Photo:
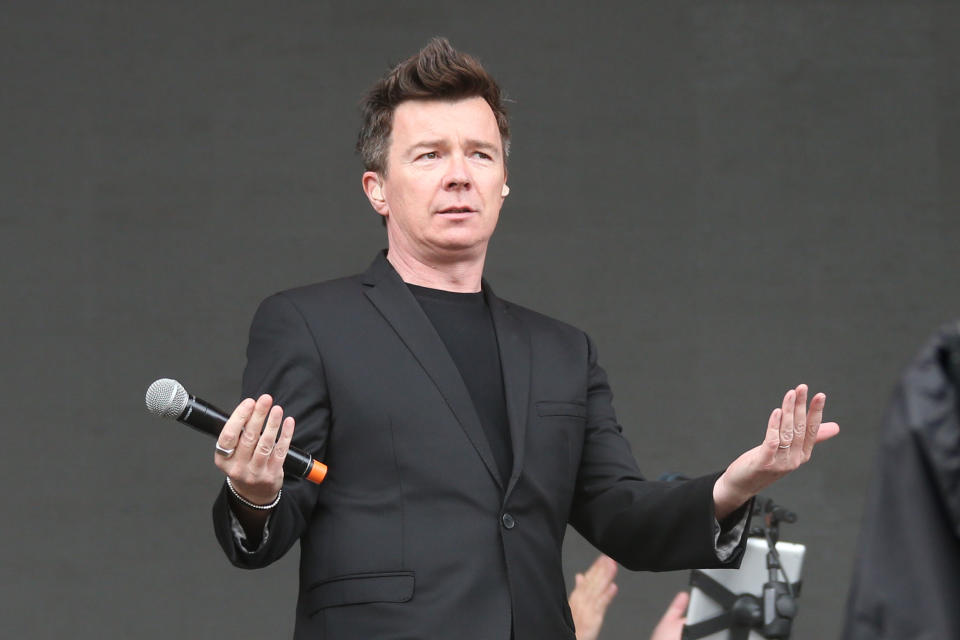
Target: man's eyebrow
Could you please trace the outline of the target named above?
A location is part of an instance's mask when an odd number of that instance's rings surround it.
[[[441,139],[434,140],[425,140],[419,141],[409,146],[406,150],[405,154],[410,154],[421,148],[443,148],[447,146],[447,142]],[[500,152],[499,146],[492,142],[476,139],[467,139],[465,142],[468,147],[496,153]]]
[[[495,152],[499,152],[499,147],[494,143],[482,140],[469,139],[466,141],[468,146],[479,149],[486,150],[490,150]]]
[[[420,148],[430,148],[441,147],[445,145],[444,141],[437,139],[439,140],[425,140],[419,141],[409,146],[406,151],[408,154]]]

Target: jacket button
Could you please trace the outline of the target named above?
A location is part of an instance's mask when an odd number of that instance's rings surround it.
[[[513,529],[516,525],[516,521],[510,513],[504,513],[501,518],[503,526],[507,529]]]

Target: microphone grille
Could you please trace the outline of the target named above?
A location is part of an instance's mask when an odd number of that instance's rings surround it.
[[[188,400],[188,394],[184,387],[174,379],[162,378],[153,382],[147,389],[145,399],[147,409],[152,413],[162,417],[177,418],[186,407]]]

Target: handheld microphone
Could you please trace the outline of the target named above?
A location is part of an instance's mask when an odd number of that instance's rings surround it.
[[[153,382],[147,389],[145,400],[147,408],[151,413],[163,417],[172,418],[201,432],[217,438],[229,417],[225,412],[211,404],[195,396],[189,395],[183,386],[175,380],[162,378]],[[292,477],[303,478],[317,484],[323,481],[327,472],[327,466],[314,459],[309,453],[291,446],[284,460],[283,467],[285,474]]]

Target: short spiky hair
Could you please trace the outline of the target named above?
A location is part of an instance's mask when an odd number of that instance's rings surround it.
[[[400,103],[410,100],[456,100],[481,96],[492,109],[497,121],[505,156],[509,149],[509,123],[498,84],[476,59],[454,49],[447,39],[436,36],[419,52],[394,67],[370,89],[361,104],[363,123],[356,147],[363,160],[366,170],[385,174],[394,111]]]

